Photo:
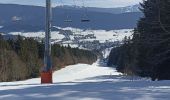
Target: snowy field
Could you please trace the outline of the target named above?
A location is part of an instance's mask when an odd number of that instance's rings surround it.
[[[66,43],[70,43],[75,39],[73,38],[77,35],[82,35],[84,36],[90,34],[95,34],[93,35],[97,38],[93,39],[81,39],[81,41],[92,41],[97,40],[101,42],[102,43],[106,41],[113,41],[111,42],[118,41],[122,41],[126,35],[127,37],[132,36],[133,30],[134,29],[129,29],[113,30],[108,31],[104,30],[84,30],[76,28],[72,28],[70,27],[64,28],[56,27],[56,28],[64,31],[68,31],[68,30],[72,32],[74,32],[72,33],[74,34],[69,36],[70,40],[68,41],[63,42]],[[43,38],[45,37],[45,33],[43,32],[11,32],[7,34],[16,35],[20,35],[26,37],[36,37]],[[51,39],[56,40],[52,42],[54,42],[63,41],[61,40],[65,38],[66,37],[62,34],[59,34],[59,31],[52,31],[51,35]]]
[[[32,79],[23,81],[15,82],[8,82],[0,83],[0,100],[170,100],[170,81],[159,81],[153,82],[148,79],[144,79],[136,78],[133,81],[131,77],[128,77],[121,75],[123,74],[116,72],[115,68],[104,67],[100,66],[98,62],[97,62],[92,65],[82,64],[72,65],[55,72],[54,73],[53,75],[54,79],[54,84],[48,85],[41,85],[40,82],[40,78]]]
[[[109,41],[107,40],[112,41],[122,41],[126,35],[127,37],[132,36],[133,30],[134,29],[128,29],[112,30],[108,31],[104,30],[92,30],[88,29],[90,30],[85,30],[74,28],[69,27],[65,28],[56,27],[59,29],[66,30],[71,30],[75,35],[78,34],[76,35],[80,34],[83,35],[94,34],[95,37],[96,35],[96,39],[85,39],[81,41],[88,41],[99,40],[101,42],[105,42],[106,40]]]

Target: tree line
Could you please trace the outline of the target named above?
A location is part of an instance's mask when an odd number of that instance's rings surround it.
[[[0,34],[0,73],[1,73],[0,77],[0,81],[15,81],[38,77],[42,67],[43,67],[44,49],[44,44],[42,40],[42,42],[38,42],[32,38],[26,38],[19,36],[18,35],[17,39],[13,39],[5,40]],[[53,44],[52,47],[52,59],[53,69],[56,70],[57,70],[64,67],[68,65],[80,63],[84,63],[91,64],[97,60],[97,55],[94,53],[90,51],[85,50],[81,50],[77,48],[72,48],[69,46],[67,47],[61,46],[57,44]]]
[[[141,4],[140,10],[143,12],[144,16],[138,21],[137,26],[134,30],[133,38],[131,39],[126,37],[124,40],[124,44],[123,45],[113,49],[110,54],[108,65],[115,65],[118,71],[128,74],[132,74],[141,76],[146,77],[151,77],[153,81],[154,80],[158,79],[159,80],[165,80],[170,79],[170,4],[169,0],[146,0],[148,1],[143,1]]]

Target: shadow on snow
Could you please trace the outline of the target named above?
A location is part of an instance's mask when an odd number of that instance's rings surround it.
[[[163,98],[166,94],[166,97],[170,93],[166,90],[170,90],[170,88],[165,88],[163,92],[161,88],[155,88],[157,85],[157,87],[164,86],[169,86],[169,82],[165,83],[159,82],[143,81],[137,80],[139,81],[135,81],[125,80],[122,76],[112,75],[114,76],[109,76],[105,75],[107,76],[94,77],[86,79],[86,80],[101,79],[107,79],[109,80],[98,82],[71,82],[59,83],[55,83],[51,85],[43,85],[41,86],[37,84],[30,84],[33,85],[38,85],[36,86],[26,88],[9,90],[4,90],[0,91],[0,97],[1,99],[10,100],[18,100],[22,99],[26,100],[30,100],[34,99],[39,100],[78,100],[88,98],[93,98],[99,100],[132,100],[136,99],[136,100],[144,98],[155,98],[159,99],[161,98],[165,100],[167,99],[168,100],[168,98]],[[119,81],[114,81],[117,80]]]

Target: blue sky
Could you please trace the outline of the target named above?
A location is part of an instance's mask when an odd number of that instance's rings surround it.
[[[82,1],[84,1],[86,6],[95,7],[111,8],[114,7],[121,7],[126,6],[133,5],[137,4],[143,0],[52,0],[54,6],[59,5],[74,5],[73,1],[77,2],[76,3],[76,5],[82,6]],[[29,5],[33,5],[44,6],[45,0],[0,0],[0,3],[11,3],[18,4]],[[63,3],[60,2],[62,1]]]

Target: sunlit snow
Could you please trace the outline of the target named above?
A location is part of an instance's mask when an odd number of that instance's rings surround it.
[[[92,65],[83,64],[71,65],[58,71],[54,72],[53,76],[54,80],[54,83],[49,85],[45,84],[46,85],[41,85],[40,82],[40,78],[32,79],[23,81],[15,82],[6,82],[0,83],[0,100],[55,100],[169,100],[170,96],[169,94],[170,92],[170,81],[159,81],[153,82],[148,79],[136,78],[124,76],[120,73],[116,72],[117,71],[113,68],[107,67],[103,67],[99,65],[99,62],[97,62]]]

